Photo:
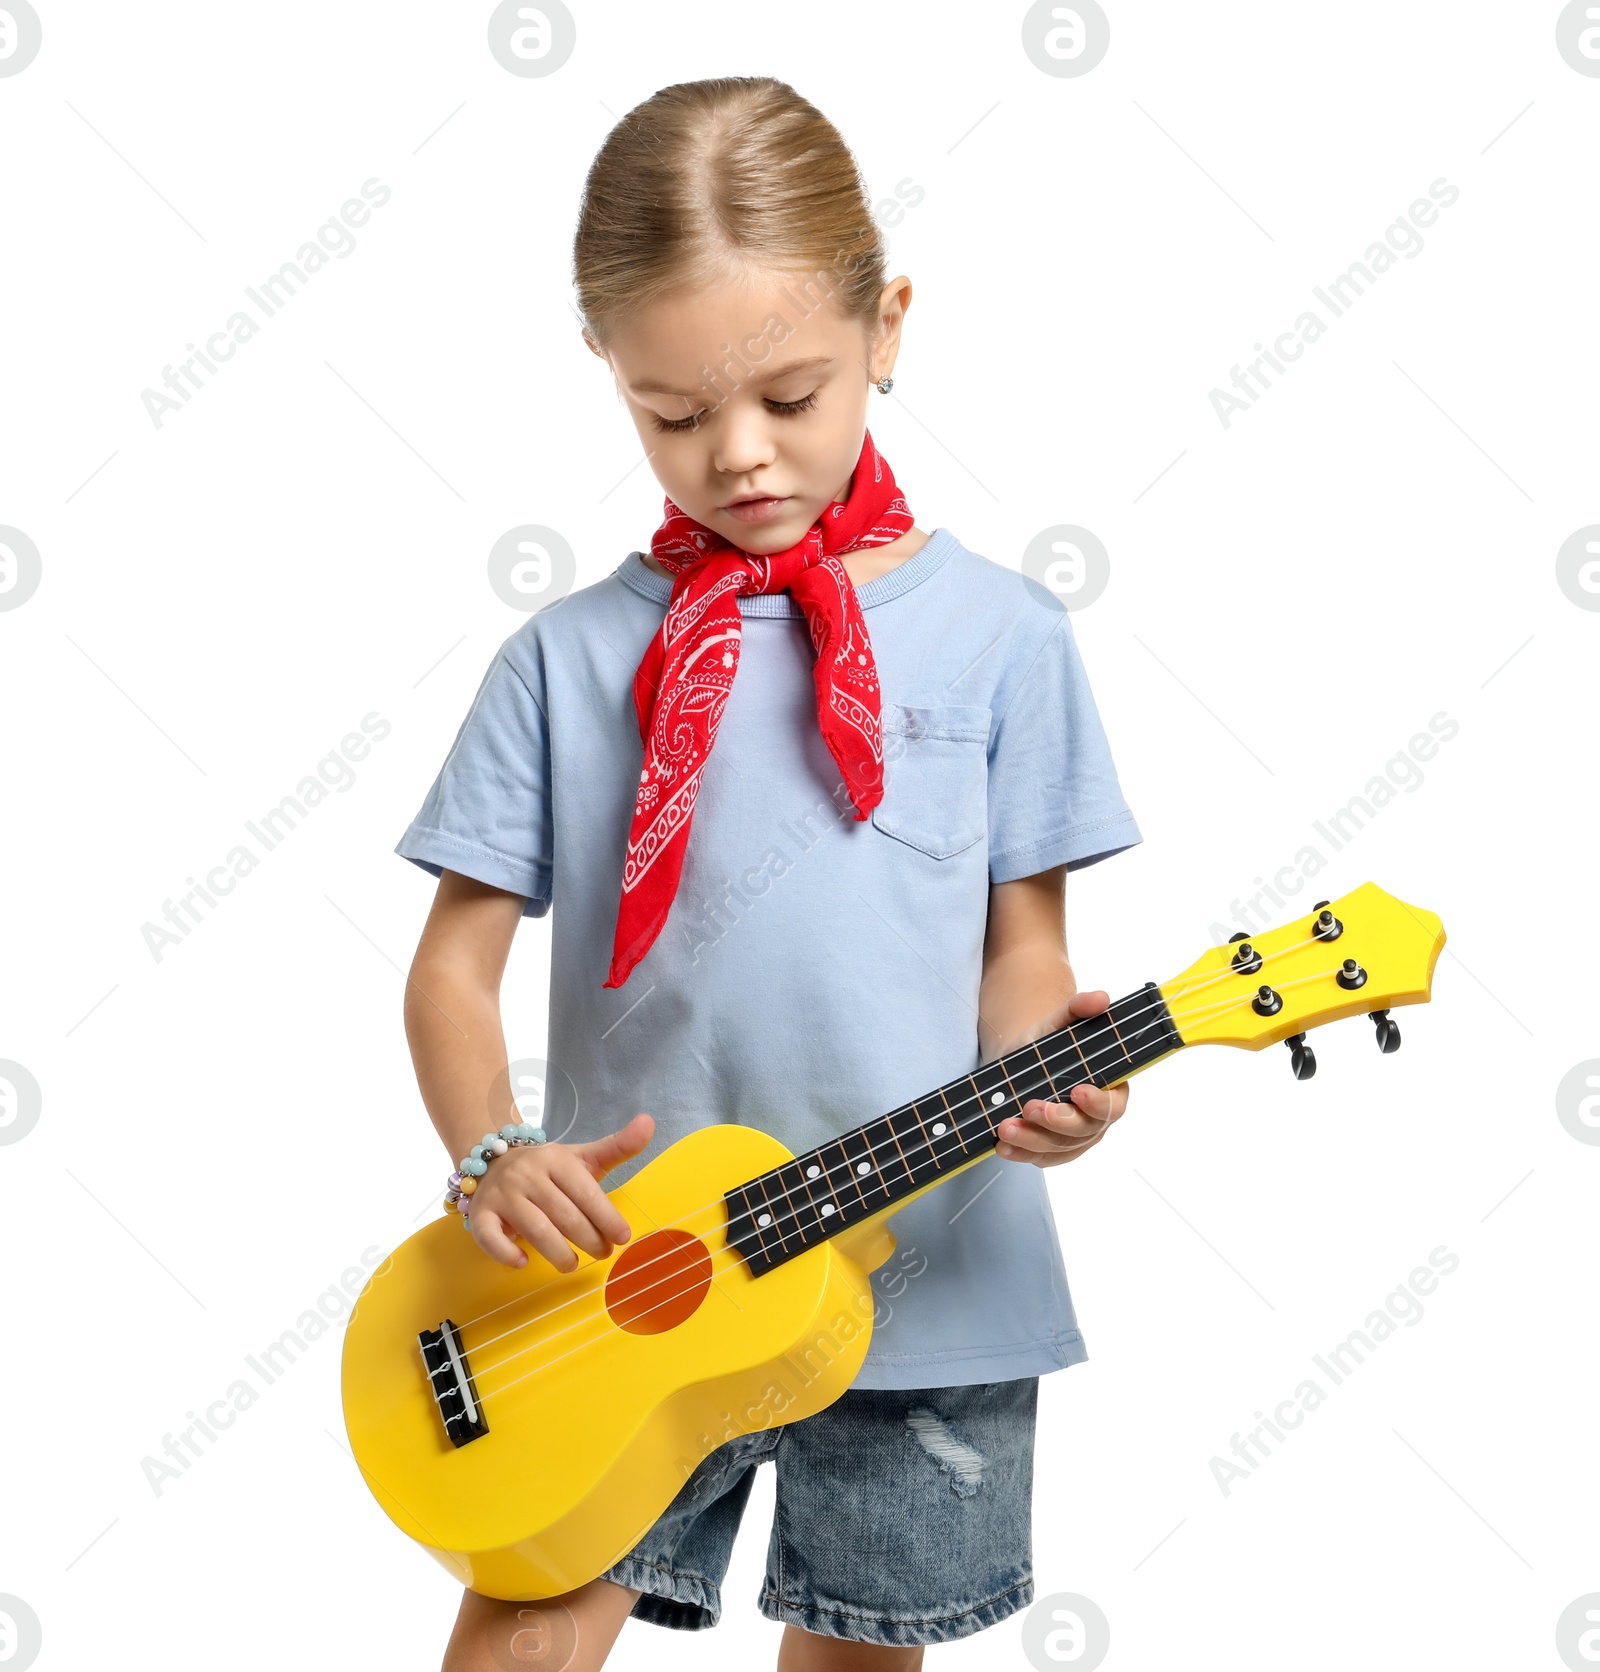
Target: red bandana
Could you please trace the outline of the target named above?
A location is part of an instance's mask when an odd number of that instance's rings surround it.
[[[698,791],[738,665],[741,637],[740,595],[789,591],[801,605],[812,638],[819,727],[862,820],[883,796],[880,694],[870,640],[853,584],[840,561],[841,554],[891,543],[913,527],[912,514],[868,432],[855,468],[847,500],[830,504],[794,547],[766,556],[749,555],[665,499],[665,519],[652,538],[651,553],[675,578],[662,629],[649,642],[632,687],[645,752],[627,847],[611,968],[604,986],[620,988],[661,932],[676,894]]]

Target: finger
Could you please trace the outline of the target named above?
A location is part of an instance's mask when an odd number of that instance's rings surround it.
[[[525,1197],[509,1204],[502,1217],[559,1272],[571,1273],[580,1263],[577,1253],[540,1207]]]
[[[604,1258],[613,1251],[613,1239],[595,1225],[588,1214],[568,1193],[561,1176],[550,1175],[530,1186],[529,1199],[571,1243],[597,1258]]]
[[[483,1251],[498,1262],[514,1269],[527,1265],[527,1256],[507,1235],[500,1217],[487,1208],[471,1212],[468,1221],[470,1233]]]
[[[564,1157],[550,1170],[549,1178],[563,1189],[568,1197],[602,1236],[618,1245],[631,1239],[632,1227],[589,1171],[577,1160],[566,1162]]]
[[[1067,1002],[1067,1007],[1071,1015],[1080,1019],[1086,1019],[1099,1014],[1108,1009],[1111,1002],[1108,991],[1097,989],[1074,994]]]
[[[648,1146],[654,1135],[654,1120],[647,1112],[635,1115],[627,1125],[615,1132],[588,1143],[572,1146],[573,1151],[591,1171],[592,1176],[599,1177]]]
[[[1069,1147],[1046,1150],[1026,1148],[1016,1144],[1004,1144],[997,1147],[997,1154],[1003,1159],[1022,1162],[1041,1167],[1051,1167],[1067,1163],[1077,1159],[1098,1142],[1099,1137],[1084,1140]]]
[[[1103,1131],[1068,1148],[1048,1151],[1037,1151],[1023,1148],[1014,1144],[1004,1144],[997,1146],[997,1152],[1002,1158],[1026,1163],[1041,1167],[1051,1167],[1069,1163],[1081,1157],[1101,1141]]]
[[[1119,1117],[1128,1100],[1126,1088],[1102,1088],[1091,1085],[1081,1085],[1073,1089],[1070,1100],[1078,1109],[1098,1120],[1107,1123]]]
[[[1105,1095],[1092,1087],[1077,1087],[1074,1091],[1070,1102],[1036,1099],[1025,1105],[1023,1112],[1025,1119],[1031,1109],[1033,1119],[1050,1130],[1080,1137],[1098,1136],[1105,1129],[1106,1119],[1095,1110],[1094,1097]]]
[[[1099,1136],[1105,1125],[1070,1106],[1030,1101],[1021,1117],[1008,1117],[997,1130],[1002,1140],[1014,1147],[1045,1153],[1077,1148]]]

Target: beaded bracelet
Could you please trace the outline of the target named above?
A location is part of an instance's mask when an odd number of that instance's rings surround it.
[[[530,1123],[512,1123],[502,1127],[498,1133],[488,1133],[458,1165],[458,1170],[449,1175],[444,1206],[446,1210],[461,1213],[463,1225],[467,1225],[470,1198],[477,1188],[478,1179],[486,1173],[489,1161],[513,1147],[543,1144],[547,1138],[542,1128]]]

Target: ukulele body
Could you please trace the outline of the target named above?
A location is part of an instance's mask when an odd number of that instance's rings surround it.
[[[507,1600],[544,1599],[587,1583],[625,1555],[663,1512],[703,1457],[731,1438],[791,1422],[825,1408],[850,1387],[870,1344],[874,1299],[868,1278],[897,1246],[881,1212],[755,1277],[725,1240],[724,1192],[793,1158],[771,1135],[737,1124],[706,1127],[677,1141],[609,1196],[634,1233],[605,1260],[578,1251],[577,1270],[562,1274],[532,1248],[525,1268],[513,1271],[483,1253],[455,1214],[436,1219],[403,1243],[365,1285],[346,1330],[342,1361],[342,1399],[351,1448],[367,1485],[391,1520],[475,1592]],[[458,1446],[447,1435],[418,1338],[446,1319],[454,1321],[487,1432]]]

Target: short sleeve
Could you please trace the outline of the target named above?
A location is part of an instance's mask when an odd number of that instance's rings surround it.
[[[989,861],[991,882],[1011,881],[1065,864],[1069,870],[1079,869],[1139,843],[1143,839],[1121,792],[1107,741],[1065,610],[1014,687],[989,742]]]
[[[553,840],[549,735],[545,712],[502,648],[490,666],[445,761],[416,816],[393,851],[436,877],[444,868],[525,897],[524,916],[544,916],[551,904]]]

